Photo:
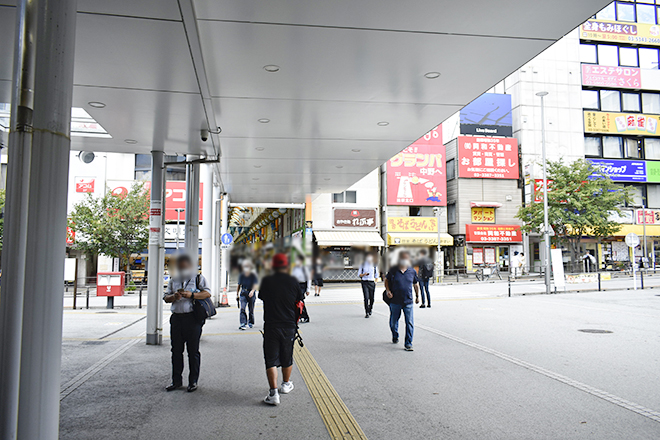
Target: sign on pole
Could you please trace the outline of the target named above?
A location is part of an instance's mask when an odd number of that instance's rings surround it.
[[[627,234],[625,238],[625,242],[629,247],[633,248],[639,245],[640,244],[640,240],[638,235],[634,233],[630,232],[632,233]]]
[[[221,237],[221,249],[228,249],[231,245],[233,242],[233,236],[229,233],[223,233]]]

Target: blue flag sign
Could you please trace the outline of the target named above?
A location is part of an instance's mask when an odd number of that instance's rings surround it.
[[[226,234],[222,234],[221,239],[222,244],[225,245],[230,245],[233,241],[233,236],[229,233],[224,233]]]

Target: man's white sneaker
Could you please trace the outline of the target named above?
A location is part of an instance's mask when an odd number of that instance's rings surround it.
[[[293,382],[289,381],[290,382],[283,382],[281,386],[281,391],[279,391],[283,394],[287,394],[291,392],[294,388],[294,386]]]
[[[280,403],[280,398],[279,394],[271,395],[270,394],[265,397],[264,402],[270,405],[279,405]]]

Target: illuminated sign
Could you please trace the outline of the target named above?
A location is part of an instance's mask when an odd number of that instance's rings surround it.
[[[490,226],[484,225],[480,225],[466,224],[466,240],[469,242],[522,242],[522,235],[520,226],[514,225],[494,225]]]

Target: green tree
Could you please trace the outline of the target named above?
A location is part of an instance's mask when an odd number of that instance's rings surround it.
[[[95,197],[91,194],[87,195],[85,199],[75,205],[68,219],[68,225],[75,233],[75,242],[73,247],[89,254],[103,254],[120,259],[120,267],[126,268],[131,254],[140,252],[148,246],[149,232],[149,192],[144,190],[144,183],[134,183],[128,194],[114,195],[109,192],[103,197]]]
[[[583,237],[588,236],[599,239],[615,234],[622,225],[610,219],[612,212],[621,213],[620,207],[631,202],[631,195],[628,189],[621,185],[613,182],[610,177],[604,174],[596,167],[588,161],[582,159],[566,165],[562,160],[556,161],[548,161],[548,204],[549,222],[555,232],[555,240],[569,248],[571,255],[572,271],[576,268],[577,256],[581,251],[580,243]],[[544,214],[542,202],[520,207],[516,217],[523,221],[522,231],[543,233]]]

